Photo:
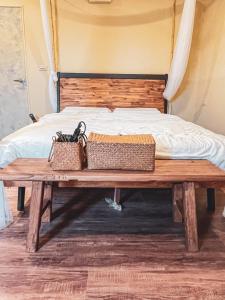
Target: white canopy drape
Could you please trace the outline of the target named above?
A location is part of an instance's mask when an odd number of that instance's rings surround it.
[[[46,0],[40,0],[41,13],[44,36],[47,50],[49,65],[50,74],[49,75],[49,97],[52,108],[55,113],[57,110],[57,98],[56,83],[58,79],[57,77],[57,73],[55,68],[54,55],[53,38],[53,34],[50,25],[50,19],[48,14],[48,10]]]
[[[0,182],[0,229],[7,227],[12,221],[13,220],[11,212],[8,205],[8,199],[7,199],[5,194],[3,182],[1,180]]]
[[[191,47],[192,39],[194,24],[195,16],[196,0],[185,0],[183,11],[181,19],[180,26],[178,34],[177,41],[171,66],[168,77],[168,80],[166,88],[164,92],[164,96],[167,100],[171,101],[176,94],[181,84],[185,74],[187,67]]]

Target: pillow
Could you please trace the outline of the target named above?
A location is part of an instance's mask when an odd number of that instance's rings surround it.
[[[161,114],[161,113],[158,109],[154,108],[116,108],[114,111],[115,114],[124,114],[131,113],[140,115],[143,114],[148,114],[146,115],[153,114]]]
[[[64,108],[61,112],[65,113],[70,112],[74,112],[72,113],[77,112],[110,112],[110,110],[108,108],[104,107],[68,107]]]

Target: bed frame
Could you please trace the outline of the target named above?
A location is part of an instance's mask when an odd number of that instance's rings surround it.
[[[156,108],[162,112],[167,114],[167,100],[162,96],[167,82],[168,75],[156,75],[152,74],[148,75],[136,74],[111,74],[89,73],[58,73],[57,100],[57,111],[59,112],[66,107],[71,106],[105,107],[112,109],[120,107],[135,108],[135,107]]]
[[[58,72],[57,97],[57,111],[59,112],[66,107],[70,106],[105,107],[112,109],[122,107],[133,108],[137,107],[152,108],[158,108],[162,113],[167,113],[167,100],[162,96],[165,89],[168,77],[167,73],[163,75],[157,74],[115,74],[93,73],[64,73]],[[213,188],[209,188],[207,191],[208,211],[214,211],[215,207],[215,192]],[[24,205],[25,187],[27,183],[25,183],[18,188],[18,210],[24,210]]]
[[[168,76],[167,74],[116,74],[94,73],[62,73],[58,72],[57,97],[57,111],[59,112],[64,108],[70,106],[82,106],[105,107],[112,109],[119,107],[136,108],[134,107],[157,108],[162,112],[167,114],[167,100],[163,97],[163,93],[167,84]],[[215,211],[215,192],[214,188],[207,188],[207,207],[208,211]]]

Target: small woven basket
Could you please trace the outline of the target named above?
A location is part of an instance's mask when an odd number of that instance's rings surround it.
[[[144,170],[153,171],[155,167],[155,143],[154,138],[150,135],[134,135],[114,136],[91,133],[87,141],[87,153],[88,169],[113,169],[136,170]]]
[[[52,149],[49,156],[50,166],[51,166],[53,170],[82,170],[85,159],[85,156],[84,149],[82,141],[76,142],[78,143],[72,142],[61,142],[53,141]]]

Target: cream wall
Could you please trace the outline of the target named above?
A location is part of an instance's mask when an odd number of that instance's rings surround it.
[[[73,72],[96,72],[127,73],[166,73],[169,67],[170,61],[171,45],[172,23],[172,0],[166,0],[161,1],[155,0],[115,0],[110,4],[102,5],[90,4],[85,0],[58,0],[58,15],[60,66],[60,71]]]
[[[188,70],[181,88],[178,95],[173,103],[173,113],[179,115],[187,120],[191,121],[221,134],[225,134],[225,119],[224,115],[225,109],[225,0],[208,0],[198,4],[193,44]]]
[[[58,12],[59,48],[59,64],[60,71],[69,72],[93,72],[138,73],[166,73],[169,67],[171,52],[172,14],[172,0],[165,0],[161,1],[155,0],[113,0],[112,4],[108,5],[94,5],[88,4],[87,0],[57,0]],[[24,10],[24,16],[26,47],[27,77],[28,77],[30,111],[38,115],[42,115],[51,111],[48,99],[47,84],[48,86],[48,77],[46,71],[39,71],[39,66],[47,66],[47,58],[42,29],[40,13],[39,0],[0,0],[0,5],[22,6]]]

